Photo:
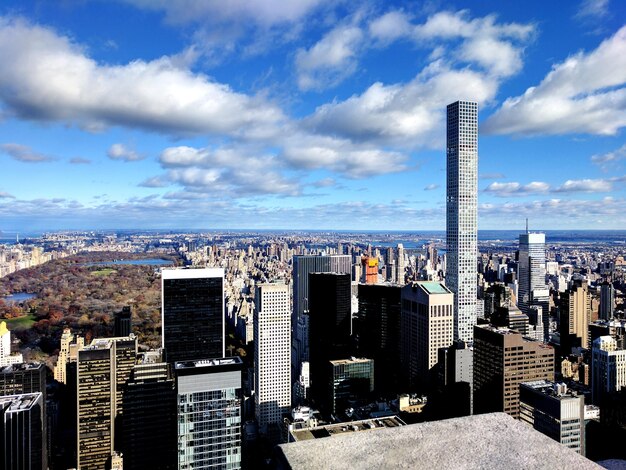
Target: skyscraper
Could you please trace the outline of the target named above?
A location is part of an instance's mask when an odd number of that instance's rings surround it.
[[[523,337],[519,332],[506,328],[497,328],[490,325],[475,326],[473,362],[473,373],[474,413],[504,412],[516,418],[519,418],[519,385],[524,382],[543,380],[553,381],[555,376],[554,349],[545,343],[534,341]]]
[[[475,102],[458,101],[447,106],[447,166],[446,233],[447,258],[446,265],[446,284],[454,294],[454,340],[473,341],[473,328],[477,320],[477,201],[478,185],[477,181],[478,171],[478,107]]]
[[[257,286],[255,297],[256,312],[254,318],[255,384],[255,409],[257,422],[262,433],[269,433],[272,425],[282,424],[283,415],[289,412],[291,404],[291,331],[290,298],[289,287],[284,284],[262,284]]]
[[[559,306],[560,326],[561,345],[563,349],[563,354],[569,354],[571,350],[570,336],[575,336],[580,339],[581,346],[585,348],[589,348],[588,333],[589,324],[591,321],[591,298],[586,281],[573,281],[570,288],[561,294]]]
[[[401,318],[402,358],[403,368],[408,376],[408,384],[412,387],[419,385],[425,386],[430,383],[431,371],[438,361],[438,349],[449,347],[453,341],[453,294],[441,282],[419,281],[407,285],[402,288],[402,309]]]
[[[162,269],[162,344],[165,351],[166,358],[169,363],[225,356],[224,285],[224,270],[220,268],[208,268],[204,269]]]
[[[45,449],[45,432],[46,424],[43,411],[45,404],[42,393],[23,394],[0,397],[0,468],[9,470],[34,469],[47,469],[47,457]]]
[[[23,362],[23,357],[21,353],[11,354],[11,334],[8,329],[5,321],[0,321],[0,367],[12,364],[18,364]]]
[[[609,320],[614,317],[615,301],[615,290],[613,286],[609,281],[606,281],[601,284],[600,291],[600,304],[599,315],[600,319]]]
[[[534,305],[542,307],[542,316],[535,319],[547,330],[547,323],[549,311],[549,289],[546,285],[545,234],[541,233],[531,233],[527,232],[519,235],[519,269],[518,306],[521,312],[531,317],[530,312],[530,307]],[[537,323],[530,323],[536,326]]]
[[[350,255],[334,255],[330,256],[320,255],[299,255],[293,257],[293,304],[292,327],[293,354],[292,371],[294,378],[300,371],[300,363],[309,360],[309,318],[305,314],[309,309],[309,273],[325,273],[329,272],[340,273],[351,273],[352,264]]]
[[[592,350],[592,401],[596,404],[600,404],[605,396],[610,393],[618,391],[626,386],[626,350],[622,350],[618,349],[616,340],[610,336],[601,336],[593,341]]]
[[[309,303],[310,307],[310,354],[311,388],[313,400],[324,401],[332,376],[329,361],[348,358],[351,354],[351,282],[349,274],[324,273],[311,273],[309,277],[310,287],[309,291],[310,295]]]
[[[217,468],[228,470],[235,470],[241,468],[242,391],[242,360],[236,356],[226,358],[179,362],[175,364],[177,387],[178,429],[178,469],[183,470]]]
[[[130,306],[126,306],[120,311],[115,314],[114,327],[114,336],[119,337],[124,337],[130,335],[132,331],[132,317],[131,310]]]

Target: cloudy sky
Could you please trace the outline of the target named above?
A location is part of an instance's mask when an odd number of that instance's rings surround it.
[[[0,231],[78,228],[264,228],[418,230],[445,228],[445,105],[459,99],[477,100],[480,111],[479,164],[479,227],[521,229],[527,216],[536,229],[626,229],[626,4],[621,0],[483,2],[278,0],[71,0],[57,1],[4,0],[0,10]]]

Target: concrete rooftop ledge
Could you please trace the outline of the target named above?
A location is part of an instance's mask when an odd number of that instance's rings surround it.
[[[405,468],[406,469],[545,469],[574,468],[578,470],[600,469],[600,466],[518,421],[503,413],[493,413],[468,417],[377,430],[348,433],[321,439],[303,441],[277,446],[275,456],[275,468],[282,469],[375,469]]]

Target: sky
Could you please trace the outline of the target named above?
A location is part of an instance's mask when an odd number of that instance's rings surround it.
[[[205,229],[240,228],[276,229],[445,230],[445,105],[460,99],[479,103],[479,229],[523,229],[527,217],[533,229],[626,229],[626,2],[621,0],[543,1],[430,1],[238,0],[4,0],[0,10],[0,231],[71,229]]]

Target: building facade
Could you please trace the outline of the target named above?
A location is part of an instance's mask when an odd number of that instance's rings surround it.
[[[596,404],[600,404],[605,396],[610,393],[618,391],[626,385],[626,350],[618,349],[617,342],[612,336],[601,336],[593,342],[592,349],[592,401]]]
[[[227,358],[180,362],[175,364],[175,370],[177,386],[178,448],[178,470],[217,468],[227,470],[241,469],[242,399],[242,360],[238,357]]]
[[[542,380],[533,382],[521,383],[520,388],[520,420],[528,424],[540,432],[580,454],[584,455],[585,441],[585,409],[584,396],[567,389],[566,385]]]
[[[209,357],[224,357],[225,350],[224,270],[220,268],[207,268],[203,269],[162,269],[162,345],[168,362],[199,360]]]
[[[475,326],[474,336],[473,351],[473,402],[475,414],[498,412],[505,412],[515,418],[519,418],[519,385],[524,382],[529,382],[539,380],[547,380],[554,381],[555,373],[555,352],[552,347],[544,343],[525,338],[517,331],[506,328],[500,328],[489,325]]]
[[[45,405],[42,393],[31,393],[7,396],[0,396],[0,460],[1,468],[8,470],[48,469],[45,446],[45,433],[46,423],[43,412]]]
[[[467,101],[458,101],[447,106],[447,178],[446,201],[446,285],[454,294],[454,340],[473,341],[473,328],[477,320],[477,229],[478,159],[478,107],[476,103]]]
[[[374,390],[375,385],[374,374],[374,360],[363,358],[352,358],[330,361],[330,365],[332,370],[332,380],[329,386],[329,393],[327,408],[336,416],[340,413],[344,412],[353,401],[365,401]]]
[[[291,405],[291,321],[289,286],[282,284],[262,284],[257,286],[255,296],[254,336],[255,372],[255,410],[257,422],[262,433],[268,433],[268,426],[281,424],[284,416],[289,413]]]
[[[454,310],[454,295],[443,283],[427,281],[417,281],[402,287],[402,320],[401,337],[402,349],[401,362],[411,388],[428,385],[432,379],[432,371],[438,361],[439,348],[448,348],[453,342]]]

